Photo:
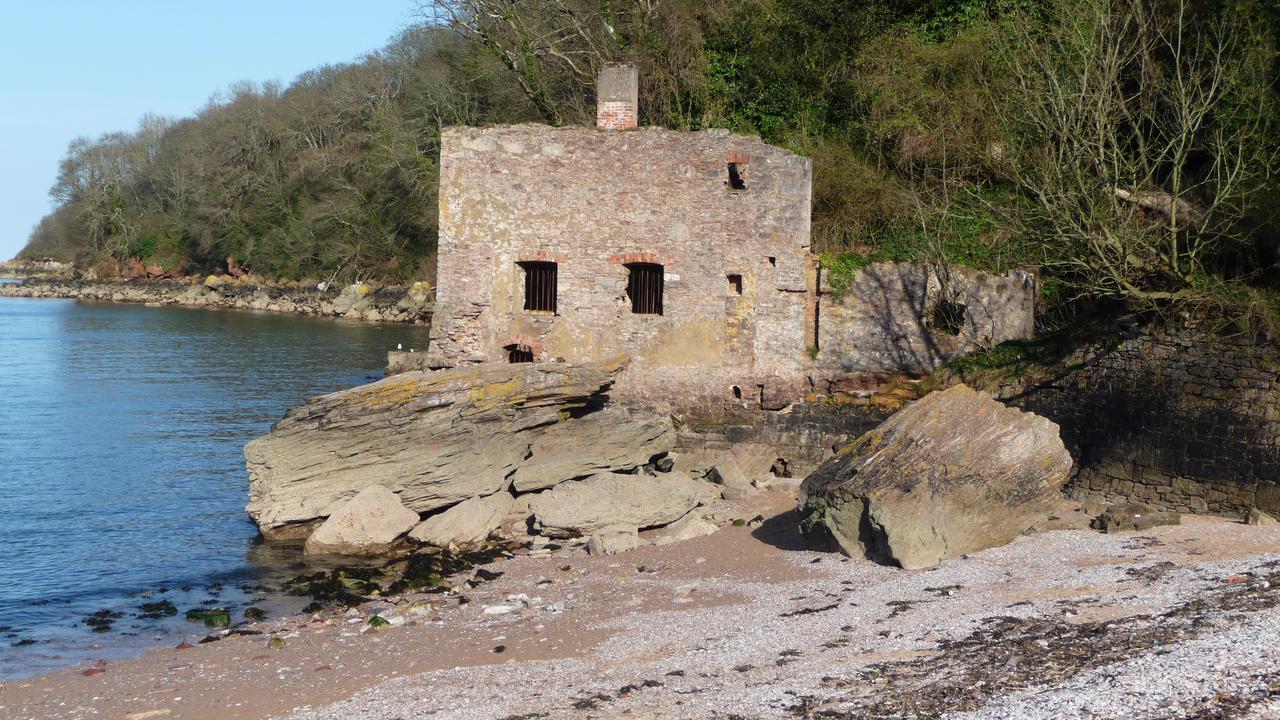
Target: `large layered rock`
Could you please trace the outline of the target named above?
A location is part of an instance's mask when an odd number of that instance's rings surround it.
[[[308,554],[376,555],[387,552],[397,540],[417,524],[418,514],[404,507],[397,496],[385,487],[373,485],[364,489],[339,507],[306,541],[304,551]]]
[[[591,536],[609,530],[620,528],[638,529],[665,525],[681,518],[699,503],[700,483],[681,472],[668,472],[655,475],[604,473],[581,480],[565,482],[535,496],[529,506],[543,534],[553,537]]]
[[[343,502],[370,485],[382,485],[396,493],[406,507],[420,514],[505,490],[517,468],[527,462],[540,463],[539,482],[548,483],[559,460],[547,462],[535,446],[548,431],[563,423],[566,435],[581,438],[572,463],[563,463],[564,481],[590,471],[630,469],[647,453],[650,457],[668,451],[672,438],[668,419],[656,421],[665,431],[643,423],[621,424],[615,414],[596,411],[573,418],[574,413],[597,404],[621,366],[619,362],[587,367],[553,363],[498,364],[494,363],[432,373],[408,372],[360,387],[314,398],[289,412],[268,434],[251,442],[245,450],[250,479],[250,500],[247,510],[265,536],[272,538],[302,537]],[[603,457],[595,453],[597,437],[609,438]],[[550,447],[564,449],[560,441]]]
[[[962,385],[921,398],[840,451],[808,477],[802,485],[802,529],[812,547],[836,550],[910,568],[931,567],[944,559],[1007,543],[1048,515],[1059,499],[1072,464],[1055,424],[1044,418],[1007,407]]]
[[[603,410],[592,419],[597,429],[590,435],[584,435],[577,422],[567,422],[547,429],[532,445],[530,457],[518,467],[512,477],[513,488],[518,492],[529,492],[551,487],[567,479],[577,479],[608,471],[629,471],[648,463],[655,455],[670,449],[674,442],[674,433],[669,418],[631,419],[619,410]]]

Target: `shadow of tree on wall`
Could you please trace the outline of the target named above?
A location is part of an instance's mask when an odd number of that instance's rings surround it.
[[[1180,352],[1165,360],[1154,358],[1149,337],[1088,353],[1085,360],[1002,398],[1010,404],[1046,417],[1060,425],[1063,441],[1075,461],[1072,484],[1079,489],[1098,482],[1100,492],[1116,496],[1135,496],[1135,487],[1166,488],[1163,492],[1138,490],[1136,499],[1157,503],[1165,495],[1169,505],[1190,505],[1191,498],[1203,498],[1209,511],[1236,514],[1255,504],[1280,509],[1280,451],[1273,422],[1266,419],[1266,410],[1233,385],[1235,378],[1221,376],[1221,363],[1210,348]]]

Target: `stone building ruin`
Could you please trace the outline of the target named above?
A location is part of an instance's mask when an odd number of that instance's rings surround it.
[[[689,132],[637,126],[638,71],[631,65],[606,65],[600,72],[596,127],[509,126],[448,128],[442,131],[437,302],[427,362],[436,368],[498,360],[593,362],[626,354],[632,360],[615,387],[615,394],[763,404],[765,396],[797,401],[821,386],[821,379],[850,374],[926,373],[948,360],[983,345],[1032,335],[1035,277],[1021,271],[999,276],[953,267],[946,300],[953,309],[952,326],[940,328],[928,318],[944,293],[935,274],[922,264],[878,264],[865,268],[842,294],[825,287],[810,241],[812,164],[810,160],[755,138],[717,130]]]

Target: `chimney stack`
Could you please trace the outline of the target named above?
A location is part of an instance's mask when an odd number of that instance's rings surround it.
[[[597,125],[598,129],[613,130],[635,129],[638,124],[638,70],[635,65],[628,63],[610,63],[603,66],[599,72],[597,91]]]

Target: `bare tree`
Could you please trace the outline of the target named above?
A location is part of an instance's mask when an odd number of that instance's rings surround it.
[[[1265,145],[1267,88],[1264,60],[1252,49],[1243,19],[1226,10],[1212,18],[1192,17],[1190,0],[1068,0],[1047,23],[1020,16],[1007,23],[997,45],[1012,78],[1013,95],[991,104],[1001,112],[1007,139],[1004,147],[1011,173],[1032,202],[1021,214],[1027,232],[1042,240],[1046,266],[1075,282],[1082,295],[1117,297],[1146,304],[1193,297],[1196,277],[1228,243],[1240,239],[1233,234],[1252,192],[1276,165],[1276,150]]]

